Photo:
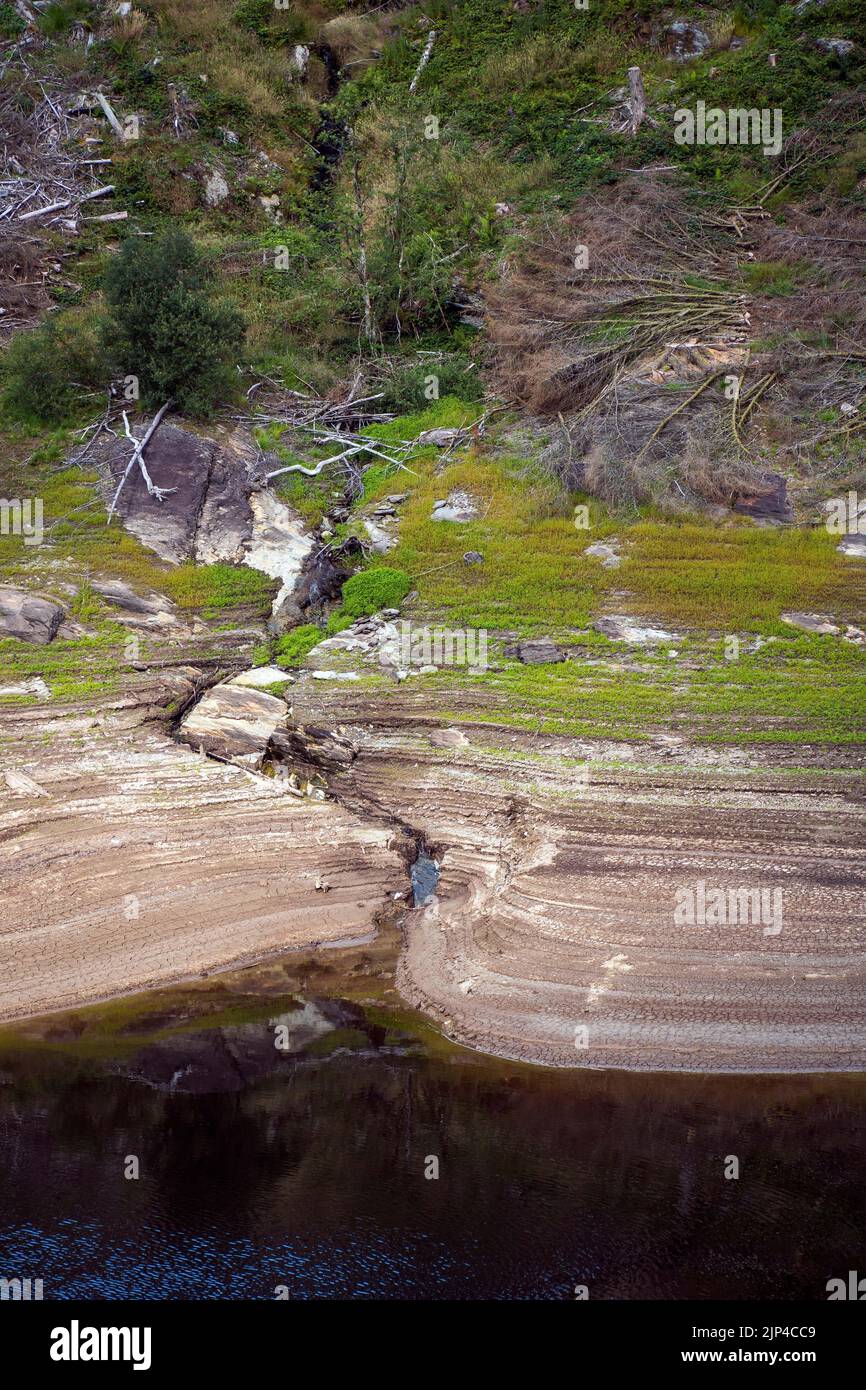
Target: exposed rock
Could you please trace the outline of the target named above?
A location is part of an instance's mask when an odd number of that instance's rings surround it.
[[[12,637],[38,645],[45,645],[53,640],[65,616],[65,610],[55,601],[9,587],[0,587],[0,636]]]
[[[386,553],[396,546],[397,538],[389,533],[387,529],[379,524],[371,517],[364,517],[363,524],[373,550],[377,553],[382,554]]]
[[[692,21],[676,20],[665,29],[666,41],[665,45],[670,55],[678,61],[684,62],[700,56],[711,46],[711,39],[704,29]]]
[[[280,198],[278,194],[272,194],[270,195],[260,195],[258,201],[269,220],[276,225],[282,224],[283,216],[280,205]]]
[[[827,615],[792,611],[780,613],[780,617],[783,622],[798,629],[821,635],[839,635],[841,630]]]
[[[836,549],[841,553],[851,558],[855,558],[866,559],[866,535],[858,535],[852,534],[843,538],[843,539]]]
[[[281,727],[273,736],[272,747],[273,754],[291,763],[300,763],[329,772],[340,772],[350,767],[356,756],[356,749],[349,740],[328,729],[311,726]]]
[[[484,562],[484,558],[481,552],[471,550],[464,553],[463,558],[465,564],[470,565],[482,564]]]
[[[210,208],[217,207],[229,197],[230,190],[229,185],[222,171],[214,167],[205,170],[204,187],[204,197],[206,206]]]
[[[289,66],[293,76],[301,80],[306,78],[310,55],[310,49],[305,45],[298,43],[294,47],[289,60]]]
[[[455,728],[433,729],[429,735],[429,740],[432,746],[451,749],[469,747],[469,741],[462,730]]]
[[[829,56],[833,56],[841,60],[847,58],[854,50],[856,45],[853,41],[840,38],[816,38],[814,42],[814,46]]]
[[[170,612],[174,606],[165,596],[153,591],[143,594],[136,592],[129,585],[118,579],[96,579],[91,580],[91,586],[108,604],[122,609],[128,613],[146,616],[154,616]]]
[[[213,459],[207,488],[197,525],[194,546],[195,558],[198,563],[209,564],[221,561],[238,561],[242,558],[244,544],[250,539],[253,529],[253,516],[250,504],[250,490],[245,459],[234,452],[217,450]]]
[[[451,492],[447,498],[435,502],[431,516],[432,520],[464,523],[475,519],[479,513],[478,503],[465,491],[457,489]]]
[[[614,547],[618,543],[615,539],[610,542],[596,542],[586,547],[583,554],[599,560],[604,568],[618,568],[622,562],[622,558]]]
[[[787,495],[787,480],[781,475],[773,473],[766,473],[761,480],[761,490],[753,494],[745,494],[740,496],[733,506],[735,512],[751,516],[756,519],[780,522],[790,522],[793,518],[793,509]]]
[[[321,549],[315,553],[311,550],[293,590],[274,604],[273,616],[268,628],[278,634],[299,624],[314,621],[320,615],[325,605],[339,598],[348,571],[334,561],[328,551]]]
[[[269,741],[286,719],[286,707],[284,701],[263,691],[221,683],[209,690],[183,720],[178,731],[179,739],[193,747],[223,757],[240,757],[257,761],[264,755]]]
[[[510,658],[518,660],[524,664],[529,664],[533,665],[558,663],[566,660],[566,655],[562,648],[548,638],[539,638],[508,645],[504,649],[505,655]]]
[[[260,667],[255,667],[240,673],[225,683],[229,685],[255,689],[264,689],[278,682],[293,682],[296,677],[276,666],[268,665]]]
[[[349,681],[356,681],[360,678],[357,673],[345,671],[323,670],[316,670],[311,673],[315,679],[322,680]]]
[[[244,556],[244,563],[281,581],[281,588],[273,602],[273,613],[276,617],[287,599],[291,598],[314,543],[298,514],[268,490],[252,494],[250,501],[253,517],[253,534]]]
[[[137,467],[130,473],[121,493],[116,510],[129,531],[164,560],[177,564],[197,558],[208,561],[237,559],[240,544],[252,533],[252,516],[248,500],[250,488],[241,456],[174,424],[162,423],[150,442],[145,456],[149,473],[157,487],[172,489],[162,502],[150,497]],[[132,446],[122,437],[105,446],[99,457],[106,469],[105,498],[112,497],[129,461]]]
[[[49,688],[40,675],[10,686],[0,687],[0,696],[23,696],[34,695],[41,699],[50,698],[51,693]]]
[[[16,796],[31,796],[44,797],[50,795],[43,787],[28,775],[19,771],[6,769],[3,774],[8,789]]]
[[[163,595],[153,591],[143,594],[136,593],[131,587],[119,580],[94,579],[91,583],[93,588],[107,603],[120,610],[119,619],[125,626],[159,632],[165,631],[178,636],[189,635],[191,630],[188,624],[182,622],[173,604]]]
[[[425,431],[418,435],[416,443],[420,446],[443,448],[449,447],[459,440],[466,432],[460,428],[439,428]]]
[[[595,630],[612,639],[642,645],[650,645],[671,642],[675,635],[661,628],[647,627],[641,625],[631,618],[622,616],[609,616],[597,620],[592,624]]]

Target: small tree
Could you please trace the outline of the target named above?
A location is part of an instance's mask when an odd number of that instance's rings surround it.
[[[207,415],[232,386],[231,363],[244,338],[244,320],[234,308],[212,299],[212,273],[190,238],[180,231],[150,241],[128,240],[107,268],[104,285],[108,314],[105,332],[106,344],[114,366],[121,374],[136,376],[142,401],[152,407],[171,398],[180,410],[193,415]]]

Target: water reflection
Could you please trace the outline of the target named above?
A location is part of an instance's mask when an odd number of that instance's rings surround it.
[[[862,1265],[864,1088],[861,1078],[654,1078],[516,1068],[478,1058],[427,1058],[410,1038],[369,1020],[357,1005],[314,999],[259,1023],[152,1041],[127,1059],[85,1064],[62,1054],[20,1053],[0,1055],[0,1274],[43,1277],[46,1297],[271,1298],[280,1283],[295,1297],[427,1298],[569,1298],[580,1282],[597,1298],[822,1298],[826,1279]],[[739,1156],[740,1180],[724,1180],[725,1159]],[[123,1178],[128,1155],[140,1158],[140,1179]],[[429,1155],[439,1158],[439,1180],[423,1177]],[[287,1047],[274,1046],[280,1023],[287,1027]]]

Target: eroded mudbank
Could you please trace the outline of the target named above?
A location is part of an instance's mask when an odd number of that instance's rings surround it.
[[[387,721],[362,696],[339,697],[344,730],[360,749],[351,767],[332,781],[332,791],[349,806],[387,809],[438,847],[442,873],[431,901],[405,916],[405,945],[397,967],[398,989],[453,1039],[499,1056],[556,1066],[723,1072],[860,1071],[866,1062],[862,1025],[866,1004],[863,838],[866,818],[859,773],[822,749],[823,774],[806,766],[802,748],[763,757],[753,751],[634,746],[508,735],[508,748],[495,750],[496,731],[466,724],[449,740],[411,699],[391,699]],[[716,923],[699,905],[716,889],[728,895],[769,885],[772,896],[747,901],[770,906],[771,916]],[[304,687],[294,691],[295,710],[303,709]],[[697,904],[694,922],[686,921],[689,901]]]
[[[287,783],[215,761],[176,744],[162,727],[147,723],[125,731],[124,722],[148,711],[111,708],[98,722],[87,716],[46,719],[44,711],[16,711],[19,763],[27,769],[30,785],[6,794],[0,809],[0,828],[5,844],[0,880],[5,907],[0,943],[0,1018],[13,1019],[151,987],[310,946],[334,947],[374,932],[377,915],[406,887],[406,867],[396,839],[386,826],[357,816],[333,802],[293,796]],[[53,738],[50,758],[42,739]]]
[[[499,1056],[555,1066],[721,1072],[847,1071],[864,1068],[862,1022],[866,1009],[862,775],[847,751],[822,750],[820,768],[799,748],[702,750],[665,738],[640,745],[532,736],[460,719],[456,690],[448,725],[419,687],[390,687],[387,695],[319,680],[307,671],[290,687],[291,710],[266,693],[279,718],[256,754],[234,766],[177,744],[154,717],[168,697],[144,685],[98,717],[16,710],[19,764],[39,789],[10,790],[3,807],[5,928],[0,936],[0,1017],[18,1018],[299,951],[368,939],[382,911],[405,907],[402,949],[391,956],[399,993],[452,1040]],[[781,894],[782,916],[736,923],[677,919],[682,894],[734,893],[759,887]],[[186,668],[173,676],[177,702],[188,698]],[[222,686],[245,701],[256,691]]]

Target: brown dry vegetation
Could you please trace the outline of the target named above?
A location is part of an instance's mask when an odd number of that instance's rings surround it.
[[[804,452],[839,438],[841,448],[858,439],[862,413],[834,416],[841,406],[862,396],[866,314],[861,253],[866,242],[866,217],[845,204],[798,208],[782,225],[756,207],[746,221],[703,211],[673,174],[632,174],[596,199],[584,198],[581,211],[528,241],[487,296],[489,334],[495,346],[495,373],[502,392],[536,414],[560,416],[569,445],[556,464],[570,485],[586,487],[614,506],[651,500],[672,506],[733,501],[762,491],[762,471],[782,452],[802,464]],[[588,264],[580,268],[581,247],[588,249]]]

